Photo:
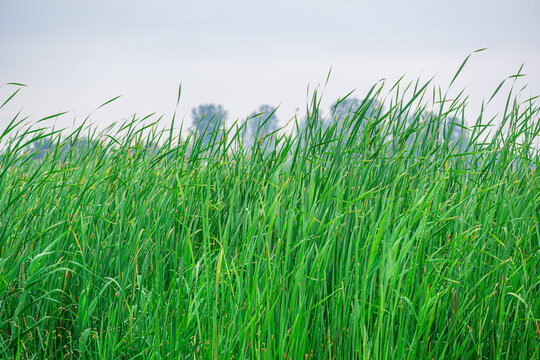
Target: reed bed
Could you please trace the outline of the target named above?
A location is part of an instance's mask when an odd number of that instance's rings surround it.
[[[259,129],[250,142],[243,139],[245,124],[207,129],[205,135],[194,132],[183,140],[153,124],[144,126],[137,118],[101,132],[85,125],[67,133],[36,125],[23,126],[28,120],[17,113],[1,135],[0,185],[0,357],[6,359],[453,359],[540,359],[540,194],[538,138],[540,133],[539,108],[536,98],[521,101],[512,92],[497,118],[485,119],[482,108],[476,118],[461,122],[467,98],[462,94],[452,98],[429,83],[397,83],[386,92],[385,84],[374,85],[360,106],[342,117],[320,115],[320,98],[316,92],[308,103],[306,122],[296,119],[295,132],[267,130],[264,115],[259,115]]]

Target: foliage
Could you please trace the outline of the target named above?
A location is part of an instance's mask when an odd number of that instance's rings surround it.
[[[248,136],[256,136],[258,132],[262,135],[261,131],[257,131],[262,129],[262,132],[271,133],[279,128],[279,120],[275,114],[276,108],[271,106],[267,104],[263,104],[247,118],[247,132]]]
[[[222,105],[208,104],[202,104],[192,109],[192,117],[197,129],[197,134],[202,137],[204,143],[208,143],[212,137],[212,133],[217,131],[221,127],[225,125],[227,119],[228,113]]]

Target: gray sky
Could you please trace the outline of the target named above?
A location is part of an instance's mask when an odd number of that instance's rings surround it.
[[[380,78],[394,80],[405,74],[406,80],[427,79],[436,74],[435,83],[445,87],[465,57],[476,49],[488,47],[488,51],[474,55],[455,88],[471,94],[471,107],[478,108],[481,98],[488,98],[501,80],[515,73],[523,62],[527,75],[519,84],[528,84],[527,94],[540,95],[540,26],[537,17],[540,12],[540,0],[442,1],[281,1],[200,1],[77,0],[13,1],[0,0],[0,83],[21,82],[29,85],[7,109],[0,110],[0,120],[20,109],[34,119],[59,111],[72,110],[71,116],[63,120],[66,125],[75,117],[83,118],[98,105],[117,95],[124,95],[121,99],[96,113],[92,119],[101,126],[136,113],[142,115],[156,111],[170,119],[176,100],[178,84],[183,83],[183,93],[178,115],[191,123],[190,109],[197,104],[211,102],[225,105],[231,120],[245,116],[262,104],[282,105],[278,114],[283,123],[295,114],[296,107],[303,113],[307,98],[307,87],[323,82],[331,66],[332,74],[323,99],[324,107],[355,88],[359,98]],[[9,89],[2,87],[0,95],[4,100]]]

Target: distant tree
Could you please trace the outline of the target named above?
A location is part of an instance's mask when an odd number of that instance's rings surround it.
[[[440,119],[434,114],[427,111],[420,115],[415,115],[408,118],[407,121],[408,126],[410,126],[416,121],[421,121],[426,123],[419,125],[419,129],[415,132],[407,139],[407,144],[412,145],[417,138],[419,144],[432,141],[439,145],[447,142],[448,146],[455,147],[456,151],[464,151],[468,142],[469,132],[465,127],[463,120],[458,118],[449,116],[443,119]]]
[[[57,159],[64,161],[71,156],[78,156],[90,149],[96,148],[99,144],[99,141],[85,137],[81,137],[73,141],[59,142],[59,139],[54,139],[50,137],[45,137],[27,147],[27,150],[34,160],[43,160],[46,155],[57,151],[58,157]]]
[[[362,107],[363,101],[355,97],[348,97],[344,99],[336,101],[330,108],[331,116],[329,120],[330,122],[334,121],[338,121],[338,126],[341,126],[344,120],[347,115],[351,116],[355,116]],[[370,103],[368,108],[365,113],[362,119],[359,118],[355,120],[362,122],[360,129],[364,127],[366,120],[376,115],[380,109],[381,105],[379,101],[373,98]],[[364,103],[368,102],[367,98]]]
[[[197,132],[198,136],[204,135],[203,143],[207,143],[210,139],[212,131],[218,130],[217,127],[225,124],[228,114],[222,105],[208,104],[202,104],[192,109],[192,116],[194,124],[196,124],[197,128]]]
[[[356,110],[360,107],[361,101],[357,98],[353,97],[349,97],[343,100],[335,102],[330,108],[336,120],[341,120],[348,114]]]
[[[35,160],[41,160],[44,158],[47,153],[53,151],[55,147],[53,143],[53,141],[50,137],[46,137],[42,139],[41,139],[33,144],[27,148],[27,150]]]
[[[258,129],[266,133],[270,133],[274,131],[278,128],[279,121],[275,113],[276,108],[271,106],[267,104],[262,105],[248,117],[247,124],[247,135],[251,137],[252,136],[256,135]]]

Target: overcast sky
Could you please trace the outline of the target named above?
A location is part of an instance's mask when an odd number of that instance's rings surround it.
[[[155,111],[169,119],[175,104],[179,82],[184,87],[178,114],[189,124],[191,107],[208,102],[223,104],[232,120],[246,116],[261,104],[280,105],[279,117],[282,122],[305,109],[308,84],[312,87],[324,81],[331,67],[333,71],[322,102],[326,106],[355,88],[359,98],[380,78],[394,80],[405,74],[407,80],[435,78],[435,84],[446,86],[464,58],[474,50],[486,47],[490,49],[472,57],[457,85],[471,95],[471,106],[478,106],[481,99],[489,97],[500,81],[516,72],[523,62],[528,94],[540,95],[540,0],[442,1],[287,1],[200,1],[77,0],[15,1],[0,0],[0,83],[20,82],[28,85],[9,108],[0,110],[1,119],[21,108],[34,119],[59,111],[71,110],[67,123],[75,117],[82,118],[103,102],[117,95],[124,95],[121,99],[96,113],[92,119],[101,126],[136,113],[144,115]],[[2,87],[0,95],[4,100],[9,89]]]

